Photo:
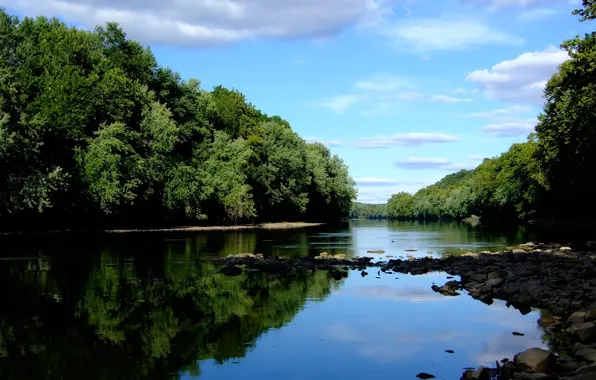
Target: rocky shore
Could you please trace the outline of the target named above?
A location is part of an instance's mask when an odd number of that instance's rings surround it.
[[[532,307],[548,310],[554,316],[541,319],[537,322],[552,332],[564,337],[569,356],[558,356],[538,348],[531,349],[495,364],[495,368],[482,368],[464,373],[461,379],[566,379],[581,380],[596,379],[596,273],[593,266],[596,261],[596,242],[589,242],[579,245],[544,244],[528,243],[497,252],[468,252],[461,255],[438,258],[427,257],[402,259],[376,260],[372,256],[349,258],[344,255],[330,255],[323,253],[313,258],[291,259],[250,254],[232,255],[225,258],[212,258],[212,262],[224,265],[220,272],[229,275],[241,275],[243,268],[287,275],[300,270],[326,270],[335,280],[348,276],[348,270],[360,270],[362,276],[367,275],[366,268],[378,267],[381,272],[418,275],[434,271],[442,271],[457,277],[442,286],[433,285],[433,290],[446,296],[458,296],[463,291],[484,303],[491,304],[494,299],[504,300],[523,314],[529,313]]]

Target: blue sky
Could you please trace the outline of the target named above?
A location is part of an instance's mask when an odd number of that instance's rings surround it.
[[[568,56],[558,48],[563,40],[589,31],[591,25],[579,23],[571,13],[579,5],[577,0],[195,0],[156,1],[150,0],[0,0],[0,4],[13,14],[56,16],[72,24],[89,27],[109,21],[118,21],[129,37],[151,46],[159,62],[180,72],[184,78],[198,77],[206,90],[218,84],[239,89],[258,108],[271,115],[278,114],[290,122],[294,130],[309,141],[322,141],[345,160],[358,184],[360,202],[384,202],[393,193],[400,191],[413,192],[461,168],[474,168],[485,157],[493,157],[508,149],[512,143],[524,141],[532,129],[543,102],[541,95],[545,82]]]

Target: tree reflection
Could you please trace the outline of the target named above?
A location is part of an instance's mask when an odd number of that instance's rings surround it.
[[[325,272],[306,272],[288,277],[249,272],[237,277],[227,277],[216,273],[216,268],[210,264],[165,263],[150,259],[122,260],[105,251],[96,260],[78,261],[75,265],[62,261],[33,260],[5,261],[0,263],[0,285],[2,289],[0,307],[0,378],[17,379],[178,379],[183,371],[198,377],[201,372],[198,361],[208,359],[220,362],[245,356],[262,333],[272,328],[279,328],[290,321],[309,299],[322,300],[340,283],[329,279]]]

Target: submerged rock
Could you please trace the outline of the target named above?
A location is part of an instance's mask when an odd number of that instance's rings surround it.
[[[434,375],[422,372],[415,376],[418,378],[421,379],[428,379],[437,378]]]

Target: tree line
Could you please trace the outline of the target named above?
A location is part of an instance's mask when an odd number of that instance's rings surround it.
[[[591,219],[596,212],[593,175],[596,161],[596,31],[563,42],[561,46],[569,55],[570,59],[564,62],[546,84],[544,92],[545,105],[534,131],[524,143],[513,144],[508,151],[497,157],[486,159],[474,170],[464,170],[448,175],[436,183],[413,194],[403,192],[392,195],[387,204],[387,215],[392,218],[462,218],[472,215],[493,218],[544,218],[563,219],[574,218]],[[573,12],[583,22],[596,18],[596,0],[583,0],[583,8]]]
[[[351,210],[349,216],[350,219],[384,219],[388,218],[387,209],[387,204],[370,204],[359,202],[353,202]]]
[[[17,18],[0,9],[0,228],[51,226],[198,223],[233,223],[253,221],[330,220],[347,217],[356,194],[355,184],[342,160],[322,144],[306,142],[292,130],[289,123],[278,116],[269,116],[256,108],[239,91],[218,86],[211,91],[203,90],[198,79],[183,80],[177,72],[159,65],[149,48],[126,38],[125,33],[113,22],[89,32],[69,26],[54,18]]]

